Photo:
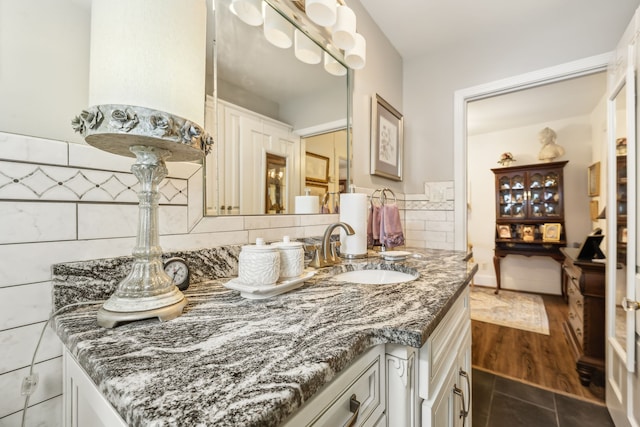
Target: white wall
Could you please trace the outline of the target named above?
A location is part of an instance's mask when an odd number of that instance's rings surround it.
[[[619,0],[606,16],[593,14],[588,22],[577,20],[556,24],[550,15],[547,21],[541,21],[538,34],[520,33],[517,28],[495,28],[484,35],[478,35],[474,42],[462,45],[445,46],[424,56],[404,60],[404,102],[402,107],[405,118],[405,160],[408,172],[404,189],[406,193],[421,192],[424,181],[444,181],[453,179],[453,95],[454,91],[608,52],[613,50],[638,5],[639,0]]]
[[[104,191],[87,186],[90,182],[81,176],[71,179],[80,171],[96,182],[115,175],[125,183],[136,179],[129,173],[132,159],[107,154],[86,145],[70,126],[70,120],[88,105],[89,2],[82,0],[0,0],[0,219],[0,364],[0,426],[19,426],[24,399],[20,394],[20,384],[28,368],[40,331],[51,310],[50,268],[53,263],[129,255],[134,245],[137,219],[137,197],[129,191],[114,199]],[[337,221],[337,215],[237,216],[202,218],[202,177],[194,165],[169,163],[170,176],[188,195],[182,194],[179,203],[164,201],[160,212],[160,243],[165,251],[247,243],[260,236],[268,240],[280,240],[284,234],[293,238],[322,235],[327,224]],[[354,104],[354,134],[358,135],[355,155],[361,175],[368,174],[369,104],[362,101],[377,90],[398,106],[402,101],[402,67],[400,57],[366,16],[358,20],[370,43],[368,70],[356,73],[356,95],[361,101]],[[40,385],[30,402],[27,425],[56,426],[61,425],[61,347],[55,335],[49,331],[40,350],[35,370],[40,374]],[[366,154],[367,170],[363,169],[358,157]],[[61,187],[51,177],[71,181]],[[91,196],[78,197],[87,191]],[[363,13],[358,4],[357,13]]]
[[[376,188],[386,186],[397,192],[402,192],[403,182],[395,182],[369,174],[370,168],[370,142],[371,98],[377,93],[388,102],[402,113],[403,99],[403,66],[402,59],[362,6],[361,0],[351,0],[347,2],[357,15],[357,28],[367,41],[367,62],[364,69],[355,71],[353,98],[353,152],[352,175],[354,183],[359,187]],[[417,168],[417,175],[422,177],[422,168]],[[405,168],[406,177],[412,173]],[[418,193],[423,192],[422,187]]]
[[[557,143],[566,149],[565,155],[555,161],[570,160],[564,169],[565,227],[568,246],[579,244],[592,229],[587,192],[587,168],[592,162],[592,134],[598,130],[592,128],[591,116],[581,116],[477,135],[468,137],[468,179],[470,184],[471,208],[468,212],[468,227],[469,243],[473,245],[474,258],[480,267],[475,279],[476,284],[495,286],[496,280],[493,264],[493,254],[495,234],[495,176],[490,169],[501,166],[496,162],[502,152],[510,151],[517,161],[512,166],[540,163],[537,157],[541,147],[538,138],[538,131],[548,126],[555,130],[558,136]],[[502,260],[502,288],[550,294],[560,294],[560,268],[558,263],[550,258],[538,257],[508,256]]]

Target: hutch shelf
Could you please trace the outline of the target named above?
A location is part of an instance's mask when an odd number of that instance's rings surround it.
[[[566,246],[564,214],[563,171],[568,161],[562,161],[491,169],[495,176],[496,210],[496,224],[494,258],[494,266],[497,280],[496,295],[501,287],[500,260],[508,255],[539,256],[551,257],[561,264],[564,258],[559,248]]]

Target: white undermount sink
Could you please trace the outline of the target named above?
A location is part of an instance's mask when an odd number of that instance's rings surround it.
[[[331,280],[362,284],[368,284],[377,285],[399,283],[409,282],[418,278],[418,274],[412,274],[404,272],[391,270],[367,269],[365,270],[359,270],[343,272],[332,276]]]

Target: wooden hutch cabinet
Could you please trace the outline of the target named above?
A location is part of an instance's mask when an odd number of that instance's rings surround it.
[[[500,259],[511,254],[529,256],[549,256],[561,264],[564,258],[559,249],[566,246],[564,214],[563,171],[568,161],[554,162],[492,169],[495,175],[496,207],[496,225],[494,257],[494,266],[496,274],[497,286],[495,293],[499,292],[501,286]]]

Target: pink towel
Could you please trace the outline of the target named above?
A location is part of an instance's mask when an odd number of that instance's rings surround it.
[[[370,206],[367,224],[367,243],[368,247],[372,247],[377,239],[379,241],[380,223],[380,207],[371,203]]]
[[[386,248],[390,248],[404,245],[405,241],[402,229],[398,207],[394,204],[382,206],[380,217],[380,242]]]

